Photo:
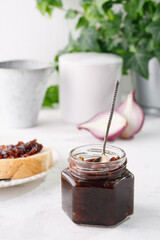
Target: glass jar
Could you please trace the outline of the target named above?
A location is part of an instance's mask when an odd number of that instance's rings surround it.
[[[109,226],[116,225],[128,216],[133,214],[134,186],[134,175],[126,169],[127,160],[125,152],[121,149],[114,146],[106,146],[106,154],[109,158],[116,157],[120,158],[117,160],[103,163],[91,162],[85,162],[85,160],[95,159],[101,156],[102,150],[102,145],[87,145],[85,146],[81,146],[74,149],[70,152],[68,161],[69,163],[69,167],[63,170],[61,174],[62,186],[62,208],[64,211],[75,223],[82,224],[102,225]],[[82,157],[84,161],[80,161],[78,157]]]

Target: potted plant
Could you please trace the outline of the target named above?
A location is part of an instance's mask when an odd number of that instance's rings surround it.
[[[158,87],[160,84],[159,77],[160,79],[160,64],[159,66],[160,58],[160,5],[159,1],[145,0],[85,0],[80,1],[81,10],[70,9],[66,10],[66,19],[72,19],[77,17],[76,29],[80,29],[80,33],[78,38],[74,39],[70,36],[68,45],[64,49],[59,52],[55,58],[55,60],[58,64],[58,59],[61,54],[71,52],[82,52],[86,51],[97,52],[107,52],[120,55],[123,59],[123,73],[127,74],[129,70],[132,72],[133,83],[137,89],[138,96],[137,97],[139,102],[142,106],[147,108],[153,107],[160,111],[160,95],[158,91]],[[46,14],[51,15],[55,7],[64,9],[61,0],[37,0],[37,5],[42,14]]]

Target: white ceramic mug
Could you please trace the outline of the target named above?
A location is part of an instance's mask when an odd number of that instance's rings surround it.
[[[36,125],[38,116],[43,100],[46,90],[49,77],[53,71],[53,64],[44,63],[37,61],[19,60],[14,61],[0,62],[0,104],[1,116],[4,120],[6,125],[10,127],[21,128],[31,127]]]
[[[121,80],[122,64],[122,59],[118,56],[113,54],[97,53],[89,53],[71,53],[62,55],[59,60],[60,78],[60,104],[62,117],[65,121],[73,123],[78,123],[86,121],[92,117],[96,114],[102,111],[110,109],[113,93],[114,87],[116,80]],[[120,100],[120,94],[117,98],[117,104]]]

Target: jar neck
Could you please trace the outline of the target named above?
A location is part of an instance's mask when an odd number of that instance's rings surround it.
[[[91,168],[87,169],[79,168],[79,166],[74,162],[70,159],[69,160],[69,167],[71,174],[75,177],[79,179],[89,179],[93,180],[100,179],[104,179],[113,180],[121,177],[123,174],[126,168],[127,162],[127,158],[126,161],[120,166],[119,166],[113,170],[110,170],[106,169],[105,165],[105,163],[103,167],[102,167],[97,164],[97,168],[93,170]],[[115,163],[116,165],[116,160]]]
[[[71,174],[78,178],[83,179],[115,179],[121,177],[124,172],[126,168],[127,160],[125,152],[121,149],[117,147],[108,145],[107,146],[105,150],[105,154],[107,158],[111,161],[103,162],[96,162],[92,160],[99,158],[102,154],[102,150],[103,146],[98,144],[89,144],[91,145],[86,145],[78,147],[74,149],[70,152],[68,161]],[[117,160],[111,160],[113,157]]]

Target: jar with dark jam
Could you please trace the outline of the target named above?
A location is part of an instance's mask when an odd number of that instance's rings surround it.
[[[102,145],[87,145],[75,148],[70,153],[68,161],[69,161],[69,167],[63,170],[61,175],[62,183],[62,208],[66,214],[70,217],[73,222],[80,224],[103,225],[108,226],[112,226],[117,224],[133,213],[134,189],[134,175],[126,168],[127,160],[125,152],[121,149],[114,146],[106,146],[106,156],[111,160],[108,162],[94,162],[94,160],[101,156],[102,150]]]

